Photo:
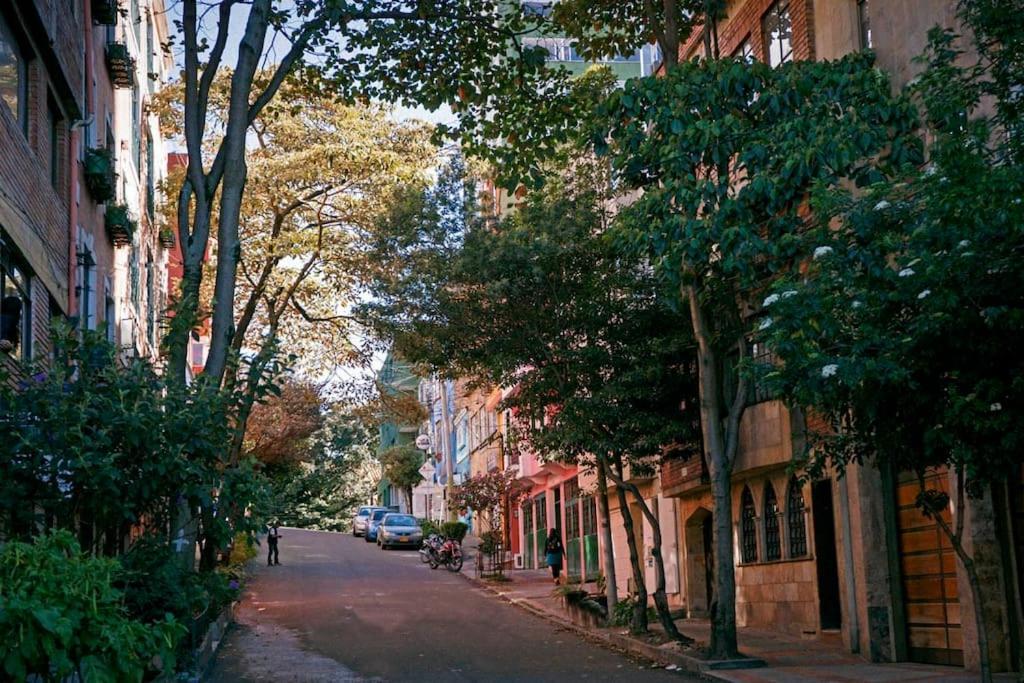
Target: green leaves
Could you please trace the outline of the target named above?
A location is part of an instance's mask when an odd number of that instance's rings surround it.
[[[4,607],[0,612],[0,660],[5,674],[11,679],[23,680],[33,674],[45,679],[66,677],[78,670],[90,681],[141,681],[150,670],[150,660],[159,654],[166,666],[173,666],[175,648],[186,629],[174,620],[162,620],[151,625],[131,620],[123,605],[123,594],[112,585],[121,573],[116,561],[85,556],[69,531],[39,537],[33,545],[10,540],[0,551],[0,602]]]

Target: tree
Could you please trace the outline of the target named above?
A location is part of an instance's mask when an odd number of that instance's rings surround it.
[[[324,406],[317,386],[308,381],[296,379],[285,379],[279,387],[279,394],[254,406],[251,418],[246,428],[244,453],[266,466],[303,462],[311,459],[314,434],[324,425]]]
[[[891,95],[887,79],[873,67],[871,54],[856,54],[834,62],[796,62],[775,69],[740,59],[682,62],[663,77],[634,80],[610,97],[604,110],[605,123],[594,136],[599,152],[608,152],[625,188],[642,192],[635,202],[623,208],[616,218],[622,247],[645,254],[668,286],[668,294],[687,310],[696,346],[701,422],[713,498],[716,602],[712,611],[711,656],[725,658],[737,656],[731,496],[731,474],[738,446],[740,422],[748,402],[749,373],[745,371],[732,381],[736,367],[750,370],[750,346],[758,329],[770,327],[772,318],[758,315],[759,292],[779,273],[796,266],[798,236],[805,227],[805,198],[812,187],[833,188],[848,180],[863,182],[876,179],[889,167],[921,158],[915,139],[909,136],[915,120],[910,104]]]
[[[423,463],[423,454],[414,446],[409,444],[392,447],[383,452],[379,457],[384,477],[405,493],[409,509],[412,510],[413,498],[412,490],[423,478],[419,471]]]
[[[802,239],[808,267],[780,281],[765,301],[775,324],[763,334],[781,362],[769,375],[791,402],[818,410],[831,428],[812,440],[808,467],[819,470],[830,465],[841,471],[848,463],[867,461],[887,470],[916,473],[920,485],[917,506],[943,530],[967,576],[974,605],[983,680],[992,680],[984,604],[1003,599],[989,594],[976,562],[1001,562],[996,543],[980,537],[965,545],[967,507],[982,512],[1020,470],[1024,448],[1024,365],[1017,350],[1024,344],[1024,268],[1020,265],[1024,244],[1024,170],[1004,116],[1019,100],[1000,84],[1013,69],[1022,77],[1020,60],[1013,63],[984,20],[993,3],[964,3],[963,14],[978,38],[979,64],[963,58],[963,42],[951,33],[933,29],[923,60],[927,68],[909,89],[922,106],[929,139],[929,163],[857,194],[836,190],[815,195],[816,226]],[[953,483],[937,487],[931,472]]]
[[[646,630],[646,580],[628,510],[627,493],[633,496],[654,531],[654,556],[658,577],[653,596],[666,631],[680,638],[668,612],[658,518],[635,486],[625,481],[623,468],[652,472],[666,446],[695,437],[678,409],[688,375],[681,369],[681,318],[657,303],[657,287],[650,270],[618,253],[608,236],[604,189],[608,187],[605,166],[591,158],[566,156],[561,163],[572,168],[572,174],[548,176],[545,189],[528,195],[518,211],[499,221],[463,215],[462,221],[436,222],[434,218],[464,211],[465,201],[459,191],[439,195],[450,200],[445,210],[431,208],[438,197],[428,197],[425,210],[406,220],[410,206],[395,207],[399,213],[384,228],[395,231],[391,239],[381,240],[385,250],[410,250],[409,261],[423,265],[395,280],[378,283],[375,300],[364,309],[377,329],[391,339],[402,356],[438,370],[518,389],[504,404],[517,414],[529,446],[544,456],[597,467],[600,477],[610,477],[617,483],[638,597],[634,629]]]
[[[272,482],[273,494],[267,513],[280,519],[283,524],[304,528],[338,531],[349,530],[353,511],[368,499],[381,475],[381,467],[374,454],[375,436],[372,429],[351,413],[348,406],[337,406],[325,416],[323,427],[309,439],[308,458],[301,463],[287,462],[267,467],[267,473]]]
[[[493,145],[501,128],[535,122],[557,138],[561,127],[547,122],[569,120],[571,112],[561,107],[559,80],[546,71],[542,49],[522,45],[521,36],[540,20],[499,0],[446,0],[428,3],[405,0],[374,0],[357,4],[320,1],[227,0],[206,8],[199,0],[182,0],[178,31],[181,35],[184,145],[188,156],[186,176],[177,198],[177,221],[184,271],[177,309],[166,342],[169,352],[168,372],[176,381],[184,382],[189,334],[206,309],[211,312],[211,344],[204,374],[207,381],[218,386],[230,364],[231,344],[235,335],[234,302],[241,247],[239,225],[248,174],[250,127],[277,95],[289,75],[300,74],[347,101],[397,101],[434,109],[446,103],[460,113],[459,129],[438,131],[459,136],[479,150],[525,160],[535,153],[526,148],[513,155],[507,145]],[[210,110],[218,96],[215,84],[227,53],[238,55],[221,102],[226,113],[218,127]],[[201,300],[204,261],[214,228],[218,250],[211,306]],[[231,26],[243,26],[234,51],[227,48],[234,35]],[[236,9],[248,7],[242,21],[233,21]],[[315,76],[328,75],[329,84]]]
[[[471,510],[479,514],[492,532],[503,527],[503,511],[516,508],[529,493],[528,487],[518,480],[516,471],[509,469],[494,470],[474,476],[455,488],[449,506],[458,511]]]

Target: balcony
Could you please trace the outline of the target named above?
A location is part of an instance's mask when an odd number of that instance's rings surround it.
[[[93,23],[100,25],[106,25],[111,26],[116,25],[118,14],[118,0],[92,0],[91,5],[91,12]]]
[[[709,484],[709,477],[706,459],[701,454],[691,453],[688,457],[671,459],[664,461],[661,467],[661,483],[663,494],[667,496],[679,496],[699,489]]]
[[[91,196],[99,203],[104,203],[114,198],[115,192],[116,174],[114,170],[114,160],[111,151],[105,148],[90,148],[86,150],[84,163],[85,183]]]
[[[175,247],[176,241],[174,230],[169,227],[164,227],[160,229],[158,238],[160,246],[169,251]]]
[[[108,205],[105,216],[105,225],[107,233],[112,243],[116,246],[126,246],[131,244],[137,227],[137,222],[130,217],[127,205]]]
[[[112,42],[107,44],[106,51],[106,61],[112,84],[116,88],[132,88],[135,83],[135,60],[130,54],[127,46],[123,43]]]

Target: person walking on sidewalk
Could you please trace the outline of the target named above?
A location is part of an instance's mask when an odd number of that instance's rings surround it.
[[[268,558],[267,560],[268,566],[280,564],[279,559],[279,550],[278,543],[280,536],[277,519],[271,521],[268,527],[267,541],[268,543]]]
[[[553,580],[556,585],[560,583],[560,576],[564,553],[564,548],[559,534],[557,528],[551,528],[545,544],[546,561],[552,572]]]

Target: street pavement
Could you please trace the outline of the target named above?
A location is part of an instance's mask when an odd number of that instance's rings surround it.
[[[208,680],[215,682],[318,681],[548,681],[589,680],[646,682],[696,680],[683,673],[666,671],[611,651],[504,602],[445,569],[431,570],[413,550],[384,551],[352,535],[284,529],[280,544],[282,566],[268,567],[260,561],[237,613],[238,624],[229,631]]]

